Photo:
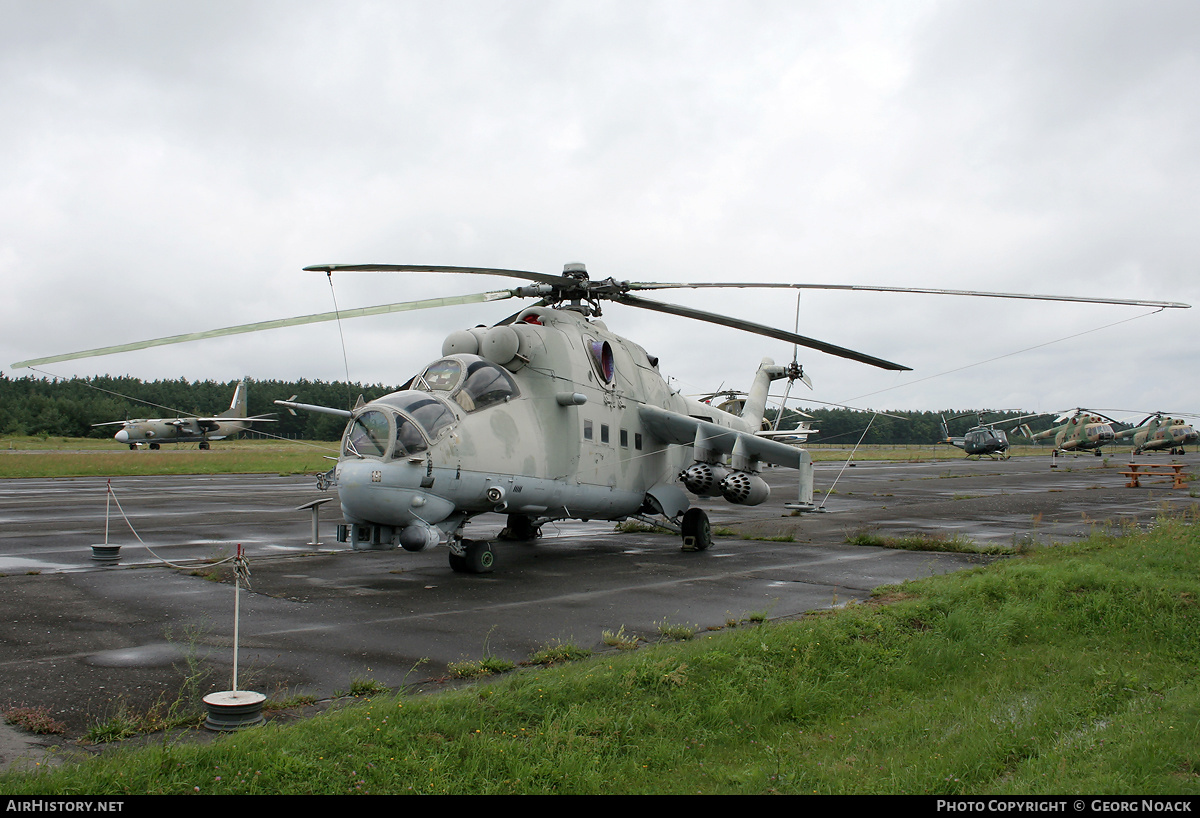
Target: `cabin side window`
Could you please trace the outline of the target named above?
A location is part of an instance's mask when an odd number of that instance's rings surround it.
[[[453,359],[444,359],[431,364],[419,378],[430,391],[449,391],[457,385],[461,374],[461,365]]]
[[[583,436],[585,440],[593,440],[593,422],[586,418],[583,422]]]
[[[448,406],[436,399],[430,398],[423,401],[417,401],[405,407],[405,411],[414,418],[427,433],[430,440],[436,440],[441,430],[454,422],[455,416]]]
[[[427,444],[417,424],[403,415],[394,415],[396,426],[396,436],[392,456],[398,458],[426,451]]]

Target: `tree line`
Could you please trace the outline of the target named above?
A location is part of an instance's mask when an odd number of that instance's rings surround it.
[[[229,407],[237,382],[193,381],[185,379],[146,381],[130,377],[99,376],[86,378],[50,379],[30,376],[14,379],[0,372],[0,434],[5,436],[112,437],[115,427],[92,424],[141,418],[217,415]],[[367,401],[396,390],[393,386],[313,380],[284,381],[247,379],[248,415],[270,414],[278,420],[254,427],[270,435],[311,440],[339,440],[345,424],[343,417],[300,411],[294,416],[272,402],[296,395],[299,402],[338,408],[351,408],[360,395]],[[977,412],[964,410],[926,411],[891,411],[881,414],[842,408],[805,409],[818,433],[809,438],[810,442],[852,445],[860,441],[866,444],[931,444],[942,438],[940,424],[944,417],[951,435],[961,435],[977,423]],[[1022,415],[1016,411],[1007,413],[985,413],[982,420],[989,422]],[[791,429],[799,418],[789,409],[780,426]],[[1007,431],[1012,427],[1004,423],[998,427]],[[768,418],[774,420],[774,411],[768,410]]]
[[[50,379],[29,376],[13,379],[0,372],[0,436],[112,437],[117,427],[93,424],[143,418],[165,418],[185,416],[214,416],[228,409],[238,382],[192,381],[186,379],[146,381],[130,377],[101,376],[84,378]],[[351,408],[360,394],[368,401],[396,390],[392,386],[302,379],[296,382],[247,379],[247,415],[269,415],[277,420],[252,427],[270,435],[311,440],[338,440],[345,426],[345,418],[310,412],[297,412],[295,416],[272,401],[297,396],[299,402],[338,408]]]

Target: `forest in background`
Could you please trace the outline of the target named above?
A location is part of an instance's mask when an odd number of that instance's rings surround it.
[[[187,416],[214,416],[228,409],[238,382],[189,381],[185,378],[145,382],[131,377],[98,376],[89,378],[47,379],[28,376],[14,379],[0,372],[0,436],[111,437],[118,427],[92,425],[130,419]],[[272,401],[296,396],[299,402],[338,408],[351,408],[360,394],[368,401],[393,391],[397,387],[344,382],[255,380],[247,378],[248,415],[269,415],[277,421],[254,426],[265,433],[290,439],[339,440],[345,425],[345,418],[299,410],[294,416]]]
[[[140,418],[217,415],[229,407],[237,382],[190,381],[185,378],[145,382],[131,377],[98,376],[89,378],[51,379],[29,376],[13,379],[0,372],[0,436],[111,437],[115,432],[112,426],[97,427],[92,424]],[[396,390],[394,385],[299,380],[292,382],[248,379],[248,415],[270,414],[278,421],[257,426],[264,433],[292,439],[339,440],[346,422],[341,417],[301,411],[293,415],[272,402],[297,396],[299,402],[338,408],[350,408],[361,394],[367,401]],[[842,408],[804,409],[819,432],[809,442],[839,444],[932,444],[941,438],[940,421],[945,416],[951,435],[961,435],[977,423],[975,410],[916,411],[888,411],[888,415]],[[987,422],[1017,417],[1021,412],[984,413]],[[780,426],[786,429],[794,426],[796,418],[789,410]],[[1004,423],[998,427],[1008,431],[1011,427]]]

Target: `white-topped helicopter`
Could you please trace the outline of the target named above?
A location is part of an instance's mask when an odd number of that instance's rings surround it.
[[[286,407],[327,412],[348,419],[335,475],[344,522],[338,539],[360,549],[398,547],[417,552],[445,542],[453,570],[474,573],[492,571],[495,556],[490,542],[466,540],[463,527],[474,517],[488,513],[506,514],[510,539],[534,539],[545,522],[562,519],[654,519],[682,534],[684,550],[702,551],[712,543],[707,513],[691,505],[686,492],[752,506],[766,500],[771,492],[759,472],[764,463],[806,469],[811,488],[811,459],[802,449],[759,436],[770,382],[788,375],[788,368],[763,359],[741,411],[734,414],[683,396],[663,379],[656,359],[636,343],[611,333],[599,319],[602,301],[686,317],[750,332],[890,370],[908,370],[905,366],[769,326],[634,295],[634,291],[675,288],[750,287],[874,290],[1184,307],[1173,303],[958,291],[777,283],[674,284],[590,279],[583,264],[568,264],[561,275],[491,268],[373,265],[316,265],[304,269],[327,273],[398,272],[494,275],[532,282],[514,289],[332,312],[116,346],[13,364],[18,367],[319,321],[520,297],[539,301],[493,326],[452,332],[444,341],[441,355],[398,391],[347,410],[277,400]]]

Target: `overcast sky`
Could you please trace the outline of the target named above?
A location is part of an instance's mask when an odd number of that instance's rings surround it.
[[[657,281],[777,281],[968,289],[1181,301],[1197,307],[1175,310],[933,296],[806,291],[800,306],[800,333],[913,367],[897,374],[801,348],[814,399],[887,409],[964,408],[1200,412],[1197,341],[1200,149],[1200,4],[1193,2],[933,2],[465,0],[461,2],[134,2],[0,0],[0,364],[10,377],[17,360],[261,320],[362,306],[512,287],[511,280],[439,275],[335,275],[332,282],[301,267],[326,262],[499,267],[557,273],[565,262],[584,261],[593,277]],[[449,331],[502,319],[518,308],[509,301],[345,322],[345,359],[337,325],[324,324],[44,366],[43,374],[208,379],[349,379],[398,385],[437,355]],[[641,343],[688,392],[747,386],[761,357],[791,361],[789,344],[687,320],[610,305],[608,327]],[[652,296],[790,329],[796,318],[796,296],[785,291],[671,291]]]

